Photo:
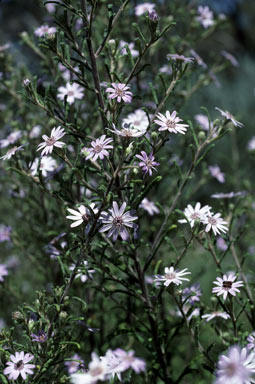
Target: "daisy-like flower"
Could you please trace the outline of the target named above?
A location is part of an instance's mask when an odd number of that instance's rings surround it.
[[[141,4],[136,6],[135,9],[135,14],[136,16],[140,16],[147,12],[149,12],[149,13],[153,11],[155,7],[155,4],[147,2]]]
[[[173,110],[172,114],[168,111],[166,111],[166,116],[160,113],[159,113],[155,116],[160,120],[154,120],[156,124],[160,126],[159,131],[163,131],[167,130],[171,133],[175,133],[175,134],[179,133],[184,134],[186,133],[187,129],[186,127],[190,127],[186,124],[181,123],[179,122],[184,121],[178,117],[177,116],[177,112]]]
[[[101,361],[105,362],[105,363],[107,367],[107,374],[109,374],[112,379],[114,379],[116,374],[116,376],[121,382],[121,373],[119,369],[120,363],[121,363],[121,359],[118,357],[116,355],[111,349],[108,349],[104,357],[103,355],[101,358]]]
[[[49,156],[42,156],[41,159],[39,168],[42,173],[42,177],[46,177],[49,172],[53,172],[57,166],[57,164],[56,160]],[[31,167],[31,173],[32,175],[36,175],[39,164],[39,160],[40,159],[36,158]]]
[[[45,331],[41,330],[37,333],[39,334],[31,334],[31,340],[34,342],[43,343],[47,342],[48,338],[47,333]]]
[[[124,55],[126,55],[128,53],[126,47],[127,45],[129,49],[131,54],[133,57],[137,57],[139,55],[139,51],[135,49],[134,50],[135,44],[133,42],[129,43],[128,43],[124,41],[120,41],[119,46],[121,50],[121,54]]]
[[[124,127],[125,125],[131,128],[138,132],[142,132],[143,135],[146,131],[149,125],[149,121],[147,115],[144,110],[140,109],[137,109],[137,110],[130,114],[125,118],[123,119],[122,124]]]
[[[148,200],[148,198],[144,198],[139,206],[139,208],[141,208],[148,212],[149,214],[149,215],[153,216],[154,214],[158,214],[160,212],[158,208],[157,207],[154,202]]]
[[[198,9],[198,14],[199,14],[196,18],[197,21],[206,29],[211,26],[214,25],[214,18],[213,13],[209,8],[208,6],[199,6]]]
[[[194,227],[195,223],[197,220],[200,221],[205,218],[210,211],[211,209],[211,207],[207,205],[203,207],[201,207],[201,203],[199,202],[197,202],[194,209],[190,204],[185,208],[184,213],[186,219],[182,219],[177,221],[180,223],[189,223],[192,229]]]
[[[78,208],[78,212],[73,209],[67,208],[67,210],[70,214],[71,212],[71,216],[66,216],[66,218],[73,221],[72,225],[71,223],[71,228],[76,227],[80,225],[85,222],[86,223],[88,222],[91,216],[91,214],[88,208],[87,208],[83,205],[82,205]],[[94,203],[91,203],[90,206],[95,215],[98,211],[97,207],[96,209]]]
[[[133,95],[131,91],[129,91],[130,87],[130,86],[127,85],[122,83],[113,83],[112,82],[111,87],[106,88],[106,92],[109,93],[108,99],[114,99],[116,98],[118,103],[120,103],[122,101],[125,103],[131,103]]]
[[[220,183],[224,183],[225,181],[225,174],[222,172],[221,171],[220,167],[216,165],[212,166],[209,166],[208,168],[210,173],[212,177],[216,178]]]
[[[50,27],[47,25],[43,25],[41,26],[34,31],[35,35],[37,35],[39,37],[43,37],[43,36],[56,33],[56,28],[54,27]]]
[[[233,55],[228,52],[224,50],[221,51],[222,56],[226,58],[234,67],[238,67],[239,65],[238,61],[236,59]]]
[[[29,137],[32,139],[38,138],[40,136],[42,128],[40,125],[37,125],[33,127],[29,134]]]
[[[77,272],[75,276],[76,280],[78,278],[80,278],[81,282],[85,284],[88,279],[93,279],[93,275],[96,271],[93,269],[89,269],[88,266],[88,261],[84,260],[86,261],[83,261],[83,266],[79,266],[81,267],[77,268]],[[70,271],[73,271],[75,267],[75,264],[72,264],[69,268]]]
[[[65,361],[65,363],[64,363],[67,368],[69,376],[70,375],[76,373],[80,368],[80,367],[84,366],[84,362],[78,354],[74,354],[70,359],[70,361]]]
[[[255,151],[255,136],[253,136],[249,141],[247,147],[248,151]]]
[[[169,269],[169,267],[165,267],[164,271],[164,275],[155,275],[155,282],[164,282],[164,286],[168,287],[171,283],[178,285],[182,284],[182,281],[189,281],[189,279],[182,276],[192,273],[187,271],[187,268],[184,269],[180,271],[174,270],[174,267],[171,266]]]
[[[6,265],[2,264],[0,264],[0,282],[3,282],[4,281],[4,277],[8,275],[8,271]]]
[[[4,369],[3,373],[8,376],[9,381],[10,380],[16,380],[21,374],[22,380],[26,380],[28,373],[29,375],[33,374],[33,370],[36,366],[33,364],[29,364],[29,362],[35,357],[29,353],[25,354],[24,354],[23,350],[22,352],[15,352],[15,355],[10,355],[10,360],[12,361],[7,362],[7,366],[9,366]]]
[[[203,114],[198,114],[194,116],[196,121],[200,126],[203,130],[208,131],[213,127],[213,124],[211,123],[209,124],[208,116],[207,116]]]
[[[113,201],[113,207],[107,212],[102,212],[100,219],[104,225],[99,231],[100,233],[108,231],[107,237],[113,236],[113,241],[116,241],[119,235],[121,236],[122,240],[126,241],[130,237],[126,227],[135,229],[139,226],[132,222],[138,219],[138,216],[134,216],[132,211],[125,212],[126,206],[126,201],[119,208],[117,203]]]
[[[23,150],[24,145],[22,145],[18,147],[16,146],[8,150],[6,154],[4,156],[0,157],[0,159],[7,160],[11,159],[11,157],[15,155],[17,151],[19,151]]]
[[[229,316],[226,312],[214,311],[214,312],[207,314],[202,315],[202,318],[206,320],[208,322],[217,317],[218,317],[222,318],[226,320],[226,319],[230,318],[230,314]]]
[[[155,167],[160,165],[159,163],[154,161],[155,157],[154,158],[153,153],[150,153],[149,156],[145,153],[147,152],[142,151],[140,155],[136,155],[136,157],[140,160],[139,165],[145,173],[149,173],[150,177],[152,174],[152,170],[156,170],[156,168]]]
[[[249,352],[246,348],[242,348],[236,345],[231,347],[226,355],[221,355],[218,361],[216,373],[217,378],[216,379],[215,384],[248,384],[255,383],[255,357],[253,352]]]
[[[122,123],[122,129],[120,130],[119,131],[113,123],[113,130],[109,129],[110,131],[119,136],[126,138],[136,137],[140,137],[144,135],[146,133],[146,129],[135,128],[133,125],[125,123]]]
[[[0,147],[3,148],[7,147],[8,145],[13,144],[22,137],[22,132],[20,131],[16,131],[9,134],[6,139],[0,140]]]
[[[63,101],[67,95],[67,97],[66,100],[69,105],[70,103],[70,105],[74,103],[75,99],[79,99],[78,100],[82,99],[84,95],[83,90],[82,86],[81,88],[77,83],[72,83],[72,84],[68,82],[65,87],[63,86],[59,87],[58,89],[58,93],[57,97],[61,100]]]
[[[113,351],[115,355],[120,361],[118,368],[117,368],[119,372],[125,371],[126,370],[130,368],[132,368],[137,374],[143,371],[145,371],[146,367],[146,365],[145,361],[140,358],[138,358],[134,356],[135,352],[132,350],[127,352],[119,348]]]
[[[107,370],[107,366],[106,361],[102,360],[100,360],[98,356],[94,353],[92,353],[92,360],[89,364],[88,369],[89,367],[88,372],[84,373],[76,374],[71,375],[71,380],[73,384],[94,384],[99,380],[103,381],[106,380],[106,376],[108,372]]]
[[[195,303],[200,301],[200,297],[202,294],[201,288],[199,283],[196,283],[191,286],[186,288],[182,291],[182,301],[191,305],[194,305]]]
[[[232,120],[230,121],[235,125],[233,126],[242,127],[240,128],[244,127],[244,123],[243,125],[242,123],[237,121],[232,114],[231,115],[228,111],[224,111],[217,107],[214,108],[219,111],[223,117],[224,117],[228,120]]]
[[[166,56],[168,60],[176,61],[178,62],[182,62],[186,64],[187,63],[192,63],[194,62],[194,58],[192,57],[185,57],[184,55],[174,54],[169,54]]]
[[[42,150],[41,156],[45,155],[43,154],[47,155],[50,153],[52,153],[54,146],[58,148],[62,148],[65,144],[64,142],[58,141],[66,134],[63,128],[60,127],[62,126],[58,126],[57,128],[54,127],[51,132],[51,136],[49,138],[47,135],[43,135],[42,137],[44,141],[38,145],[38,147],[37,151]]]
[[[246,347],[250,350],[255,350],[255,334],[254,332],[247,337],[247,341],[248,343]]]
[[[213,287],[212,292],[217,294],[217,296],[222,295],[223,295],[223,298],[225,301],[229,293],[230,294],[235,297],[237,292],[238,294],[240,291],[238,288],[243,286],[243,281],[239,281],[235,282],[235,281],[237,277],[233,274],[225,275],[227,274],[223,275],[223,278],[217,277],[215,281],[212,283],[216,285],[216,287]]]
[[[106,135],[102,135],[102,136],[94,141],[91,142],[91,148],[87,148],[88,155],[86,156],[86,160],[91,159],[92,161],[96,161],[98,158],[98,156],[101,160],[105,159],[103,158],[110,155],[109,154],[108,150],[113,148],[113,146],[108,144],[110,144],[114,140],[110,138],[106,138]]]
[[[218,213],[215,214],[209,211],[206,216],[202,218],[202,222],[206,225],[205,231],[208,232],[212,229],[215,236],[220,234],[221,232],[225,233],[228,231],[228,227],[225,225],[229,224],[220,217],[221,215],[222,214]]]
[[[222,237],[217,237],[216,244],[218,249],[222,251],[226,251],[228,247],[228,246],[225,241]]]

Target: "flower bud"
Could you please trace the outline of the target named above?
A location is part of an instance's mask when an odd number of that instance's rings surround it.
[[[151,138],[155,141],[158,137],[158,133],[154,131],[154,132],[151,133]]]
[[[23,85],[26,87],[28,87],[30,83],[30,80],[28,79],[24,79],[23,81]]]
[[[60,319],[62,320],[66,319],[68,315],[67,312],[63,311],[61,311],[59,315]]]
[[[205,132],[204,131],[200,131],[198,135],[198,137],[200,140],[204,140],[206,136]]]

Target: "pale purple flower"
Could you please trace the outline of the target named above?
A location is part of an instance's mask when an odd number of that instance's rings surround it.
[[[113,99],[117,98],[117,102],[119,103],[122,101],[125,103],[131,103],[133,95],[131,91],[129,91],[130,88],[131,87],[123,83],[112,83],[111,86],[106,89],[106,92],[109,93],[108,97],[109,99]]]
[[[122,128],[121,130],[117,129],[115,125],[113,123],[113,130],[109,129],[110,131],[119,136],[126,138],[136,137],[140,137],[144,135],[146,132],[147,128],[145,129],[142,127],[144,126],[138,127],[139,126],[135,127],[134,125],[123,122],[122,124]]]
[[[182,298],[183,302],[188,303],[191,305],[194,305],[195,303],[200,301],[200,297],[202,294],[201,288],[199,283],[196,283],[191,286],[186,288],[182,291]]]
[[[129,129],[132,129],[138,132],[143,132],[143,134],[145,133],[149,125],[149,121],[147,115],[144,110],[140,109],[138,109],[133,112],[134,113],[130,113],[127,117],[123,119],[122,124],[122,126],[129,127]]]
[[[126,47],[127,45],[129,49],[131,54],[133,57],[137,57],[139,55],[139,51],[135,49],[133,48],[135,48],[135,44],[133,42],[129,43],[126,42],[121,40],[119,44],[119,46],[121,50],[121,54],[124,55],[128,54]]]
[[[216,244],[218,249],[222,251],[226,251],[228,247],[228,246],[225,241],[222,237],[217,237]]]
[[[144,198],[139,206],[139,208],[141,208],[148,212],[149,214],[149,215],[153,216],[154,214],[158,214],[160,212],[158,208],[157,207],[154,202],[148,200],[148,198]]]
[[[186,126],[187,127],[189,127],[189,125],[181,123],[183,120],[178,117],[177,118],[177,113],[178,112],[174,111],[171,113],[168,111],[166,111],[166,116],[160,113],[159,113],[155,116],[160,120],[154,120],[154,122],[158,125],[160,125],[159,131],[163,131],[167,130],[171,133],[175,133],[176,134],[178,133],[185,134],[187,130]]]
[[[47,25],[43,25],[41,26],[34,31],[35,35],[39,36],[37,37],[42,37],[46,35],[53,34],[57,33],[56,32],[56,28],[54,27],[50,27]]]
[[[0,264],[0,282],[3,282],[4,281],[4,277],[8,275],[8,271],[6,265],[4,264]]]
[[[184,312],[182,313],[179,309],[178,309],[175,314],[179,317],[183,317],[183,313],[187,316],[188,323],[193,317],[198,317],[200,314],[200,308],[195,308],[190,312],[190,311],[192,307],[191,305],[183,305],[182,310]],[[189,315],[186,315],[188,314],[189,312]]]
[[[23,150],[24,145],[22,145],[18,147],[16,146],[8,150],[4,156],[0,157],[0,159],[7,160],[11,159],[11,157],[15,155],[17,151],[19,151]]]
[[[158,14],[155,10],[151,10],[153,11],[149,12],[149,17],[151,21],[156,22],[160,19],[159,15]]]
[[[226,356],[222,354],[219,358],[216,371],[216,379],[215,384],[248,384],[255,383],[255,356],[253,352],[249,352],[246,347],[241,349],[238,345],[230,347]]]
[[[75,99],[78,99],[79,100],[83,98],[84,94],[83,88],[76,83],[72,83],[72,85],[69,81],[64,88],[64,86],[59,87],[58,90],[58,94],[57,96],[60,100],[64,100],[66,96],[66,99],[67,103],[71,105],[72,104],[74,103]]]
[[[32,82],[28,79],[24,79],[23,81],[23,85],[26,87]]]
[[[155,275],[155,280],[153,281],[160,282],[164,282],[164,286],[168,287],[171,283],[178,285],[182,284],[183,281],[188,281],[190,280],[182,276],[192,273],[187,271],[187,268],[184,269],[180,271],[173,269],[175,268],[171,266],[169,269],[169,267],[165,267],[164,270],[164,275]]]
[[[203,130],[208,131],[210,130],[208,129],[212,129],[213,125],[211,122],[209,125],[209,120],[207,115],[202,114],[198,114],[194,116],[196,121],[200,126]]]
[[[110,375],[111,378],[114,379],[116,374],[116,376],[121,382],[121,372],[119,369],[120,364],[121,362],[121,358],[117,357],[114,352],[110,349],[108,349],[104,357],[103,355],[101,358],[101,362],[102,361],[106,364],[107,368],[107,375]]]
[[[228,52],[224,50],[221,51],[222,56],[226,58],[233,66],[238,67],[239,65],[238,61],[236,59],[233,55]]]
[[[172,74],[172,70],[171,66],[170,66],[166,64],[162,66],[159,70],[160,73],[164,73],[170,75]]]
[[[213,293],[217,293],[217,296],[222,295],[223,295],[223,298],[225,301],[229,293],[230,294],[236,297],[236,293],[239,293],[240,291],[238,288],[243,286],[243,282],[239,281],[235,282],[237,276],[231,273],[232,274],[227,275],[223,275],[223,278],[217,277],[215,281],[212,283],[216,285],[216,287],[213,287],[212,291]]]
[[[91,142],[91,147],[89,148],[87,148],[88,154],[86,157],[86,160],[90,159],[91,161],[95,161],[99,158],[98,157],[102,160],[109,155],[108,149],[113,149],[113,146],[109,144],[114,140],[110,138],[106,138],[106,135],[102,135],[102,136],[94,141]]]
[[[83,205],[82,205],[78,207],[78,211],[76,211],[73,209],[67,208],[67,211],[72,214],[68,216],[65,217],[68,219],[73,221],[72,225],[71,223],[71,228],[76,227],[84,223],[85,222],[86,224],[89,220],[91,216],[90,210]],[[90,206],[91,209],[94,213],[95,215],[98,211],[99,210],[95,207],[95,203],[91,203]]]
[[[37,333],[39,334],[31,334],[31,340],[34,342],[43,343],[47,342],[48,338],[47,333],[45,331],[41,330]]]
[[[255,332],[254,332],[247,337],[247,341],[248,343],[246,347],[250,350],[255,350]]]
[[[75,276],[76,280],[78,278],[80,279],[82,283],[86,283],[88,279],[93,279],[93,275],[96,271],[93,269],[89,269],[88,266],[88,261],[84,260],[86,261],[83,261],[82,265],[77,268],[77,272]],[[70,271],[73,271],[75,267],[75,264],[72,264],[69,268]]]
[[[207,216],[203,217],[202,220],[203,224],[207,225],[206,226],[205,231],[208,232],[212,229],[215,236],[220,234],[220,232],[226,233],[228,231],[228,227],[225,225],[229,224],[221,218],[221,214],[219,213],[213,214],[215,213],[209,212],[208,212]]]
[[[194,209],[190,203],[186,208],[185,207],[184,214],[186,218],[187,219],[182,219],[177,221],[180,223],[189,223],[192,229],[194,226],[196,221],[200,221],[199,222],[203,219],[205,219],[208,213],[210,212],[211,208],[210,206],[206,205],[203,207],[202,207],[200,202],[197,202]]]
[[[184,64],[188,63],[192,63],[194,62],[194,58],[192,57],[185,57],[184,55],[174,54],[169,54],[166,56],[168,60],[176,61],[186,63]]]
[[[105,361],[104,360],[100,360],[98,356],[94,353],[92,353],[92,361],[89,363],[88,368],[89,368],[87,372],[85,373],[76,373],[72,375],[71,376],[71,380],[73,384],[95,384],[98,380],[102,381],[106,380],[107,370],[107,366]]]
[[[78,354],[74,354],[70,359],[69,361],[65,361],[65,363],[64,363],[67,368],[69,376],[77,372],[80,368],[84,366],[84,362]]]
[[[197,21],[206,29],[211,26],[214,25],[214,18],[213,13],[209,8],[208,6],[198,6],[198,15],[196,18]]]
[[[249,141],[247,147],[248,151],[255,151],[255,136],[253,136]]]
[[[149,173],[150,177],[152,174],[152,170],[156,170],[156,168],[155,167],[160,165],[159,163],[154,161],[155,157],[154,159],[153,153],[151,153],[148,155],[147,156],[146,152],[142,151],[140,155],[136,155],[136,157],[140,160],[139,165],[142,169],[143,172],[148,173]]]
[[[223,117],[224,117],[228,120],[232,120],[230,121],[235,125],[233,126],[240,127],[244,127],[244,123],[243,125],[242,123],[237,121],[232,114],[231,115],[228,111],[224,111],[217,107],[214,108],[219,111]]]
[[[230,318],[230,314],[229,316],[226,312],[214,311],[215,312],[210,312],[212,313],[202,315],[202,319],[204,319],[208,322],[212,320],[217,317],[219,317],[223,319],[225,319],[225,320]]]
[[[11,240],[10,236],[12,229],[12,227],[10,226],[0,225],[0,243],[5,241],[9,241]]]
[[[134,216],[132,211],[128,211],[124,213],[127,205],[125,201],[119,208],[117,203],[114,200],[113,207],[107,212],[102,212],[100,218],[100,219],[104,225],[98,232],[104,232],[109,231],[107,237],[113,236],[113,241],[116,241],[119,235],[121,236],[122,240],[126,241],[130,237],[126,227],[135,229],[138,226],[132,222],[138,219],[138,216]]]
[[[22,132],[20,131],[14,131],[8,135],[6,139],[4,139],[0,140],[0,148],[4,148],[11,144],[13,144],[17,141],[22,137]]]
[[[209,166],[208,168],[210,173],[212,177],[216,178],[220,183],[224,183],[225,181],[225,174],[222,172],[221,171],[220,167],[217,165],[213,165],[215,166]]]
[[[36,175],[38,170],[38,166],[41,172],[43,177],[46,177],[48,173],[52,172],[56,169],[57,165],[57,164],[56,160],[49,156],[42,156],[40,159],[36,158],[32,164],[30,169],[32,175]],[[40,162],[40,167],[39,165]]]
[[[29,362],[35,357],[29,353],[25,354],[22,350],[22,352],[15,352],[15,355],[10,355],[10,360],[12,361],[7,362],[7,367],[3,370],[4,375],[7,375],[9,380],[17,380],[17,378],[21,375],[22,379],[26,381],[27,375],[31,375],[33,374],[33,370],[36,366],[33,364],[29,364]]]
[[[195,50],[191,49],[190,52],[190,53],[195,59],[198,65],[205,69],[207,68],[207,65],[203,60],[198,54]]]
[[[66,144],[64,142],[58,141],[66,134],[63,128],[60,127],[62,126],[58,126],[57,128],[54,127],[51,132],[51,136],[49,138],[47,135],[43,135],[42,137],[44,141],[38,145],[38,147],[37,151],[42,150],[41,156],[45,155],[43,154],[47,155],[53,151],[54,147],[61,148]]]
[[[156,5],[152,3],[146,2],[136,6],[135,9],[135,14],[136,16],[140,16],[147,12],[149,12],[149,13],[153,11]]]
[[[135,352],[132,350],[127,352],[119,348],[115,350],[113,352],[118,359],[119,357],[120,363],[117,371],[122,372],[130,368],[132,368],[137,374],[146,370],[146,364],[144,360],[140,358],[135,357]]]
[[[31,130],[29,134],[29,137],[32,139],[38,138],[40,136],[42,128],[40,125],[35,125]]]

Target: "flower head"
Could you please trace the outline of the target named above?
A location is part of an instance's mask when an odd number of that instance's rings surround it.
[[[4,369],[3,373],[8,376],[9,380],[16,380],[21,374],[22,379],[26,381],[27,375],[28,374],[33,374],[33,370],[36,366],[33,364],[29,364],[29,362],[35,357],[29,353],[25,354],[22,350],[22,352],[15,352],[15,355],[10,355],[10,360],[12,361],[7,362],[7,366],[9,366]]]
[[[12,229],[12,227],[10,226],[0,225],[0,243],[5,241],[9,241],[11,240],[10,236]]]
[[[135,9],[135,14],[136,16],[140,16],[147,12],[149,12],[149,13],[153,11],[155,7],[155,4],[147,2],[141,4],[136,6]]]
[[[220,234],[221,232],[225,233],[228,231],[228,227],[225,225],[229,224],[221,218],[221,214],[219,213],[214,214],[214,213],[209,211],[206,216],[205,215],[202,219],[203,224],[207,225],[206,226],[205,231],[208,232],[212,229],[215,236]]]
[[[11,159],[11,157],[15,155],[17,151],[19,151],[23,150],[24,145],[22,145],[18,147],[16,146],[8,150],[6,154],[4,156],[0,157],[0,159],[7,160]]]
[[[58,93],[57,97],[61,100],[64,100],[66,96],[66,99],[67,103],[71,105],[75,100],[76,99],[82,99],[84,95],[83,90],[82,86],[81,88],[77,83],[72,83],[72,84],[68,82],[65,87],[63,86],[59,87],[58,89]]]
[[[63,128],[60,127],[62,126],[58,126],[57,128],[54,127],[51,132],[51,136],[49,138],[47,135],[43,135],[42,137],[44,141],[38,145],[38,147],[37,151],[42,150],[42,155],[52,153],[54,146],[58,148],[62,148],[65,144],[64,142],[58,141],[66,134]]]
[[[164,282],[164,286],[168,286],[167,287],[172,283],[176,285],[178,285],[182,284],[182,281],[188,281],[190,280],[182,276],[184,276],[191,273],[192,272],[187,272],[187,268],[184,269],[180,271],[174,270],[174,267],[171,266],[169,269],[169,267],[165,267],[164,272],[165,272],[164,275],[155,275],[155,280],[153,281],[160,282]]]
[[[177,116],[177,112],[173,110],[172,115],[168,110],[165,117],[163,114],[159,113],[155,116],[159,119],[155,120],[155,124],[160,125],[159,131],[163,131],[167,130],[171,133],[175,133],[175,134],[179,133],[184,134],[186,133],[187,129],[186,127],[190,127],[186,124],[181,123],[179,122],[184,121],[178,117]]]
[[[250,350],[255,350],[255,332],[254,332],[247,337],[247,341],[248,343],[246,347]]]
[[[126,227],[131,228],[137,228],[137,224],[133,223],[139,217],[132,215],[134,214],[130,211],[125,212],[126,206],[127,204],[124,202],[119,208],[117,203],[113,201],[113,207],[107,212],[102,212],[100,219],[104,225],[98,232],[104,232],[109,231],[107,237],[113,236],[113,241],[116,241],[119,235],[121,236],[122,240],[126,241],[130,237]]]
[[[222,237],[217,237],[216,244],[218,249],[222,251],[226,251],[228,247],[228,246],[225,241]]]
[[[40,135],[42,128],[40,125],[35,125],[31,130],[29,134],[29,137],[32,139],[38,138]]]
[[[130,90],[129,92],[130,86],[127,85],[122,83],[112,83],[111,86],[106,89],[106,92],[109,93],[109,99],[114,99],[116,98],[118,103],[120,103],[122,101],[125,103],[131,103],[133,94],[132,93]]]
[[[194,208],[189,204],[185,209],[184,212],[186,219],[182,219],[177,221],[180,223],[189,223],[192,229],[194,226],[196,221],[200,221],[206,217],[208,213],[211,209],[211,207],[207,205],[203,207],[201,207],[201,203],[199,202],[197,202]]]
[[[46,177],[48,173],[53,172],[57,166],[57,164],[56,160],[49,156],[42,156],[41,159],[36,158],[32,165],[31,166],[31,173],[32,175],[36,175],[39,166],[39,170],[42,172],[42,176],[45,177]],[[40,163],[40,168],[39,165],[39,161]]]
[[[99,380],[103,381],[106,379],[107,371],[107,366],[105,361],[104,360],[100,360],[98,356],[94,353],[92,353],[92,360],[89,364],[87,373],[74,374],[71,376],[71,380],[73,384],[93,384],[95,383]]]
[[[198,9],[198,15],[196,18],[197,21],[206,29],[211,26],[214,25],[214,20],[213,13],[209,8],[208,6],[199,6]]]
[[[231,346],[227,354],[228,355],[221,355],[219,358],[216,373],[217,378],[214,384],[247,384],[254,383],[255,365],[254,352],[249,352],[247,348],[242,348],[242,349],[238,346]]]
[[[47,333],[45,331],[41,330],[37,333],[39,334],[31,334],[31,338],[33,342],[43,343],[47,342],[48,338]]]
[[[56,33],[56,28],[54,27],[50,27],[47,25],[43,25],[39,27],[33,32],[39,37],[43,37],[43,36]]]
[[[110,155],[109,154],[108,150],[113,148],[113,146],[112,145],[108,145],[114,140],[110,138],[106,138],[106,135],[102,135],[102,136],[94,141],[91,142],[91,147],[89,148],[87,148],[88,155],[86,156],[86,160],[91,159],[92,161],[96,161],[98,158],[98,156],[101,160],[105,159],[103,158]]]
[[[153,153],[151,153],[148,155],[147,156],[146,152],[142,151],[140,155],[136,155],[136,157],[140,160],[139,165],[145,173],[149,173],[150,177],[152,174],[152,170],[156,170],[156,168],[155,167],[160,165],[159,163],[154,161],[155,157],[154,158]]]
[[[207,314],[202,315],[202,318],[206,320],[208,322],[213,319],[217,317],[224,318],[222,319],[226,319],[230,318],[230,314],[229,316],[226,312],[214,311],[214,312]]]
[[[182,298],[183,302],[187,303],[191,305],[194,305],[195,303],[200,301],[200,297],[202,294],[202,293],[199,282],[189,287],[185,288],[182,292]]]
[[[166,56],[168,60],[176,61],[178,62],[182,62],[186,64],[186,63],[189,64],[187,63],[192,63],[194,62],[194,58],[192,57],[185,57],[184,55],[174,54],[169,54]]]
[[[8,271],[6,265],[2,264],[0,264],[0,282],[3,282],[4,281],[4,277],[8,275]]]
[[[144,135],[146,133],[146,129],[142,128],[134,127],[132,124],[123,122],[122,125],[122,129],[120,130],[117,129],[113,123],[113,130],[109,129],[110,131],[119,136],[126,138],[136,137],[140,137]]]
[[[224,300],[227,298],[228,294],[230,294],[234,296],[235,296],[237,295],[235,294],[240,292],[238,288],[243,286],[243,282],[239,281],[235,282],[235,281],[237,277],[233,274],[228,274],[230,275],[223,275],[223,278],[217,277],[215,281],[212,283],[216,285],[216,287],[213,287],[212,291],[213,293],[217,293],[217,296],[222,295]]]
[[[0,140],[0,148],[4,148],[11,144],[13,144],[21,138],[22,134],[22,132],[20,131],[14,131],[8,135],[6,139]]]
[[[160,212],[158,208],[157,207],[154,202],[148,200],[148,198],[144,198],[139,206],[139,208],[141,208],[148,212],[149,214],[149,215],[153,216],[154,214],[158,214]]]
[[[200,126],[203,130],[208,131],[213,127],[213,124],[209,122],[208,118],[209,117],[203,114],[199,114],[195,115],[195,117],[196,122],[200,125]]]
[[[131,350],[127,352],[119,348],[113,351],[113,352],[115,356],[119,359],[119,363],[118,370],[120,372],[124,371],[130,368],[131,368],[137,373],[141,373],[139,372],[145,371],[146,365],[145,361],[141,359],[134,356],[135,352]]]
[[[138,109],[132,113],[130,113],[127,117],[123,119],[122,124],[123,128],[124,126],[127,127],[127,125],[129,129],[133,129],[135,131],[140,132],[143,134],[145,133],[149,125],[149,121],[147,115],[144,110],[140,109]]]
[[[68,219],[73,221],[72,225],[71,223],[71,228],[76,227],[80,225],[85,222],[86,223],[89,221],[91,214],[88,208],[87,208],[83,205],[82,205],[78,208],[78,212],[73,209],[67,208],[68,212],[72,214],[68,216],[65,217]],[[96,209],[94,203],[93,203],[89,205],[91,206],[90,207],[94,213],[95,215],[98,211],[97,207]]]
[[[67,368],[69,376],[70,375],[76,373],[80,368],[80,367],[84,365],[84,362],[78,354],[74,354],[70,359],[69,361],[65,361],[65,363],[64,363]]]
[[[212,177],[216,178],[220,183],[224,183],[225,181],[225,174],[222,172],[221,171],[220,167],[216,165],[212,166],[209,166],[208,168],[210,173]]]
[[[137,57],[139,55],[139,51],[135,49],[134,50],[135,44],[133,42],[129,43],[128,43],[124,41],[120,41],[119,45],[121,50],[121,54],[124,55],[128,54],[126,47],[127,45],[129,49],[131,54],[133,57]]]
[[[223,117],[224,117],[228,120],[232,120],[230,121],[235,125],[233,126],[242,127],[240,128],[244,127],[244,123],[243,125],[242,123],[237,121],[232,114],[231,115],[228,111],[224,111],[217,107],[215,109],[219,111]]]

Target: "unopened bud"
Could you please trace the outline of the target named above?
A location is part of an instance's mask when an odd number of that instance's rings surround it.
[[[24,79],[23,81],[23,85],[26,87],[28,87],[30,83],[30,80],[28,79]]]
[[[204,140],[206,136],[204,131],[200,131],[198,135],[198,137],[200,140]]]

